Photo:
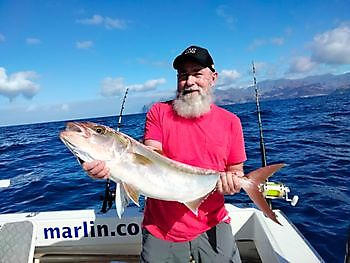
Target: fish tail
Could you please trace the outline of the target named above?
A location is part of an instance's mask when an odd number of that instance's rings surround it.
[[[282,168],[286,164],[276,164],[260,168],[248,174],[247,177],[251,183],[243,186],[243,188],[250,198],[257,206],[263,213],[275,222],[281,225],[277,218],[275,214],[267,203],[259,186],[260,184],[265,182],[265,180],[277,171]]]

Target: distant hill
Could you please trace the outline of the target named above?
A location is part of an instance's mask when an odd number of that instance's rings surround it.
[[[350,87],[350,73],[339,75],[328,74],[315,76],[311,76],[300,79],[289,79],[267,80],[257,83],[260,99],[265,100],[283,99],[327,95],[335,92],[340,93],[349,91]],[[255,91],[253,86],[245,88],[232,88],[224,90],[218,89],[215,90],[216,103],[222,105],[236,103],[240,103],[252,101],[255,99]]]
[[[339,75],[327,74],[307,77],[299,79],[289,79],[267,80],[259,82],[257,84],[259,92],[259,96],[261,100],[272,100],[315,96],[326,95],[333,93],[341,93],[350,92],[350,73],[347,73]],[[229,104],[250,102],[255,100],[255,93],[254,86],[244,88],[215,89],[214,93],[216,99],[216,103],[220,105],[225,105]],[[142,112],[146,112],[154,102],[142,107]],[[168,100],[169,98],[164,100]]]

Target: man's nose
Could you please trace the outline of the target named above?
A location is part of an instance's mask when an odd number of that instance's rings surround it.
[[[190,73],[187,77],[186,82],[187,85],[190,86],[191,86],[195,84],[195,76],[191,75]]]

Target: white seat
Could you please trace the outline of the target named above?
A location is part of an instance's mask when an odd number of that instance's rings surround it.
[[[13,222],[5,223],[0,229],[0,263],[32,263],[33,261],[35,245],[36,230],[36,226],[30,221],[23,221],[19,222]]]

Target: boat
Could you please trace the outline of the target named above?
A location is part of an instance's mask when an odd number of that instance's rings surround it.
[[[0,214],[0,262],[12,263],[69,262],[139,262],[142,238],[141,224],[144,212],[135,206],[127,207],[122,218],[118,218],[115,210],[111,209],[114,197],[114,191],[110,189],[110,180],[107,178],[102,210],[76,210],[4,214]],[[288,262],[306,262],[310,263],[325,262],[318,253],[281,211],[277,209],[273,209],[280,224],[278,224],[267,217],[259,210],[253,207],[239,208],[229,203],[225,204],[231,218],[232,233],[236,241],[242,262],[254,263],[259,262],[277,263]],[[268,181],[260,187],[264,195],[271,205],[271,199],[283,199],[289,202],[294,206],[298,201],[298,197],[288,198],[289,189],[284,183]],[[255,75],[255,68],[253,63],[254,82],[260,134],[260,145],[262,161],[262,167],[267,165],[261,122],[259,101]],[[126,89],[121,108],[118,124],[118,131],[121,126],[121,118],[128,89]],[[0,180],[0,187],[6,187],[10,186],[10,180]]]
[[[139,262],[139,256],[141,249],[141,225],[143,213],[137,206],[129,206],[121,219],[116,216],[116,211],[111,209],[105,213],[95,210],[78,210],[43,212],[4,214],[0,214],[0,262],[83,262]],[[238,246],[242,262],[267,262],[271,263],[278,262],[324,262],[316,251],[296,228],[280,210],[274,210],[281,225],[264,216],[262,212],[253,207],[242,208],[226,203],[225,205],[230,214],[232,231]]]

